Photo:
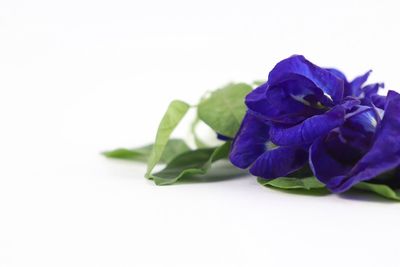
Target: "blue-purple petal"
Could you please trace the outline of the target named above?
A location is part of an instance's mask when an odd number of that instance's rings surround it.
[[[344,123],[345,109],[343,106],[337,106],[323,114],[314,116],[307,119],[303,121],[303,122],[292,127],[271,126],[270,131],[270,137],[272,142],[277,145],[282,146],[302,145],[311,144],[314,140],[320,136],[325,135],[333,129],[338,127]]]
[[[372,71],[370,69],[369,71],[362,75],[357,77],[351,82],[350,83],[349,91],[344,93],[346,94],[344,95],[359,96],[362,92],[362,88],[361,90],[362,85],[366,82],[369,76]]]
[[[340,133],[343,140],[345,140],[347,145],[357,148],[365,154],[370,148],[374,139],[374,135],[378,124],[380,120],[379,116],[373,108],[365,106],[358,106],[358,110],[355,111],[354,114],[347,114],[351,116],[346,118],[345,122],[340,128]]]
[[[236,136],[233,141],[231,148],[230,156],[230,160],[232,164],[240,168],[246,168],[250,166],[258,157],[266,151],[266,144],[269,139],[269,126],[261,120],[248,112],[245,116],[243,120],[240,128]]]
[[[269,74],[268,79],[268,83],[271,85],[275,85],[281,83],[286,80],[295,78],[295,76],[300,76],[305,78],[309,80],[318,88],[324,92],[322,93],[332,99],[334,103],[340,103],[343,97],[343,91],[344,81],[329,71],[325,69],[319,67],[310,62],[300,55],[295,55],[284,60],[278,63],[274,68]]]
[[[341,79],[346,83],[347,83],[347,79],[343,72],[340,71],[340,70],[333,68],[325,68],[325,69],[333,74],[340,79]]]
[[[312,104],[316,104],[323,96],[321,91],[315,88],[311,82],[304,78],[298,76],[297,80],[288,80],[278,85],[280,87],[272,87],[267,83],[260,86],[247,95],[245,102],[250,111],[256,116],[266,120],[287,124],[295,124],[309,117],[323,112],[322,110],[311,106]],[[311,105],[305,105],[306,100]],[[303,99],[306,96],[307,100]]]
[[[371,106],[373,105],[376,107],[383,109],[385,104],[386,98],[387,97],[378,94],[378,92],[380,88],[384,88],[384,84],[382,83],[373,83],[375,84],[370,84],[363,87],[362,90],[361,96],[362,96],[361,100],[363,105],[367,105]]]
[[[332,183],[332,179],[337,176],[340,176],[345,174],[351,169],[351,165],[355,159],[357,161],[356,155],[341,141],[339,137],[339,133],[333,132],[326,137],[322,137],[316,140],[311,146],[309,150],[309,160],[310,166],[314,174],[320,181],[328,186]],[[340,155],[349,157],[345,158],[340,157]]]
[[[385,109],[384,108],[386,101],[386,96],[379,95],[375,94],[377,95],[372,95],[370,98],[373,104],[377,107],[381,109]]]
[[[278,147],[274,149],[264,152],[256,161],[250,168],[250,173],[256,176],[266,179],[272,179],[285,176],[299,169],[304,166],[307,162],[308,155],[307,151],[302,148],[298,147]]]
[[[370,84],[363,87],[362,90],[366,97],[377,94],[380,88],[384,88],[384,83],[373,83],[375,84]]]
[[[330,190],[334,192],[342,192],[348,189],[353,185],[359,182],[372,179],[377,176],[393,169],[400,165],[400,143],[399,139],[400,133],[400,96],[397,92],[389,91],[388,101],[385,109],[385,113],[380,125],[377,130],[375,142],[371,148],[357,163],[348,174],[333,179],[332,183],[327,185]]]

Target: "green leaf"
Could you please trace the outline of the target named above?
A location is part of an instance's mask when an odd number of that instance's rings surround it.
[[[217,132],[228,137],[234,137],[234,136],[239,128],[246,111],[246,107],[244,103],[245,97],[252,89],[252,86],[242,83],[238,83],[236,84],[229,84],[226,86],[211,93],[209,97],[201,101],[198,106],[198,115],[200,119]]]
[[[153,148],[153,144],[148,145],[133,149],[128,149],[122,148],[104,152],[102,154],[109,158],[122,159],[143,162],[147,162]],[[159,161],[159,162],[163,163],[167,163],[171,161],[175,157],[180,154],[189,150],[191,150],[186,143],[181,139],[170,139],[167,143],[163,153]]]
[[[400,200],[400,194],[389,187],[389,186],[381,184],[376,184],[365,182],[361,182],[353,186],[353,188],[362,190],[367,191],[373,192],[379,195],[389,199],[396,200]]]
[[[272,180],[262,179],[264,178],[258,178],[258,182],[263,185],[281,189],[303,189],[308,190],[317,189],[321,189],[325,188],[325,185],[316,179],[308,165],[284,177],[277,178]]]
[[[207,146],[201,139],[197,133],[196,129],[200,121],[199,116],[198,118],[197,114],[194,120],[191,125],[190,130],[194,141],[197,148],[206,148]]]
[[[258,178],[258,182],[262,185],[266,186],[270,186],[281,189],[304,189],[309,190],[316,189],[320,189],[326,187],[322,183],[318,181],[315,177],[311,176],[311,177],[300,178],[288,177],[282,177],[271,180],[261,179],[263,178]]]
[[[187,112],[190,106],[186,103],[178,100],[173,100],[170,104],[159,125],[154,145],[148,160],[147,169],[145,176],[149,178],[151,172],[155,166],[160,160],[168,141],[171,134]]]
[[[217,161],[228,157],[230,146],[230,142],[226,142],[222,146],[214,148],[203,148],[186,152],[178,156],[171,161],[164,169],[159,172],[150,175],[157,185],[163,185],[172,184],[183,178],[187,178],[196,176],[201,175],[205,175],[209,170],[212,164]],[[214,178],[218,178],[218,176],[226,174],[226,170],[219,173],[213,173]],[[232,168],[234,167],[230,165]]]
[[[101,153],[105,156],[109,158],[122,159],[136,161],[143,162],[147,162],[149,156],[151,152],[153,145],[149,144],[151,145],[148,145],[133,149],[119,148],[114,150],[108,151]]]

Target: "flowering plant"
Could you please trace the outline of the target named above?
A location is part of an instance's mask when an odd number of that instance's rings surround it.
[[[255,83],[255,86],[242,83],[230,84],[209,94],[196,105],[196,118],[191,127],[191,131],[196,148],[192,150],[183,139],[170,139],[171,133],[189,110],[190,105],[182,101],[176,100],[171,103],[161,121],[154,144],[135,149],[119,149],[103,153],[108,157],[147,161],[146,177],[161,185],[171,184],[187,178],[197,179],[201,177],[211,179],[236,176],[248,173],[257,177],[260,184],[281,189],[295,189],[341,193],[353,188],[374,192],[387,198],[400,200],[400,195],[396,191],[400,186],[400,94],[390,90],[386,96],[378,94],[379,89],[384,87],[383,83],[366,84],[370,71],[350,81],[337,69],[322,68],[313,64],[302,56],[296,55],[280,61],[269,73],[267,81]],[[208,146],[197,136],[196,125],[200,121],[209,126],[216,134],[216,139],[220,140],[220,146]],[[214,163],[228,158],[231,164],[222,167]],[[159,163],[167,165],[157,173],[152,171]],[[206,176],[212,166],[214,174]]]

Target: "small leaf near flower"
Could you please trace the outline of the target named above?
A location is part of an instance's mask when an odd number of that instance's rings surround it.
[[[210,169],[213,163],[222,159],[227,159],[230,147],[230,141],[218,147],[212,148],[204,148],[185,152],[175,158],[161,171],[150,175],[150,178],[158,185],[165,185],[172,184],[181,179],[186,178],[205,175]],[[227,174],[226,168],[231,168],[230,176],[234,177],[232,170],[235,170],[237,174],[243,174],[244,172],[230,165],[221,169],[219,173],[214,170],[213,179],[217,179]]]
[[[258,178],[258,182],[262,185],[266,186],[270,186],[281,189],[304,189],[308,190],[324,188],[326,186],[325,185],[318,181],[315,177],[311,176],[311,177],[300,178],[288,177],[282,177],[270,180],[262,179],[263,178]]]
[[[372,192],[389,199],[396,200],[400,201],[400,193],[397,192],[390,188],[389,186],[381,184],[375,184],[367,182],[361,182],[353,186],[353,188]]]
[[[252,86],[242,83],[235,84],[229,84],[226,86],[211,93],[209,97],[202,100],[198,106],[198,117],[215,131],[227,137],[234,137],[242,121],[246,111],[246,107],[244,103],[245,96],[252,90]]]

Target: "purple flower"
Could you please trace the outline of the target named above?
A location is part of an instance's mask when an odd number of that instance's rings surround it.
[[[374,84],[363,86],[369,76],[370,72],[358,77],[351,82],[338,70],[321,68],[311,63],[302,56],[292,56],[278,63],[269,74],[268,81],[257,88],[247,95],[245,102],[248,108],[240,128],[233,141],[230,156],[231,163],[240,168],[248,168],[251,174],[267,179],[272,179],[288,175],[301,168],[309,163],[317,178],[323,182],[333,191],[345,190],[351,186],[353,179],[346,176],[350,170],[363,156],[372,151],[371,147],[378,133],[377,126],[380,126],[380,118],[378,114],[387,101],[376,93],[383,84]],[[326,163],[331,159],[331,152],[319,155],[331,149],[334,156],[342,157],[345,162],[340,170]],[[363,180],[356,176],[357,181]]]
[[[350,96],[360,98],[363,105],[369,105],[372,103],[376,106],[382,109],[384,105],[385,101],[385,97],[377,94],[380,88],[384,88],[384,83],[378,83],[370,84],[363,86],[363,85],[367,80],[372,71],[371,70],[360,76],[355,78],[353,81],[349,82],[344,74],[340,71],[336,69],[330,68],[325,69],[329,71],[335,75],[339,78],[343,80],[344,84],[344,96]]]
[[[368,180],[371,182],[383,183],[398,188],[400,185],[400,143],[398,138],[400,135],[400,95],[394,91],[390,91],[388,95],[382,121],[378,112],[372,108],[362,111],[350,116],[340,128],[315,141],[310,148],[310,164],[316,177],[322,182],[326,184],[329,189],[334,192],[342,192],[348,189],[353,185],[359,182]]]

